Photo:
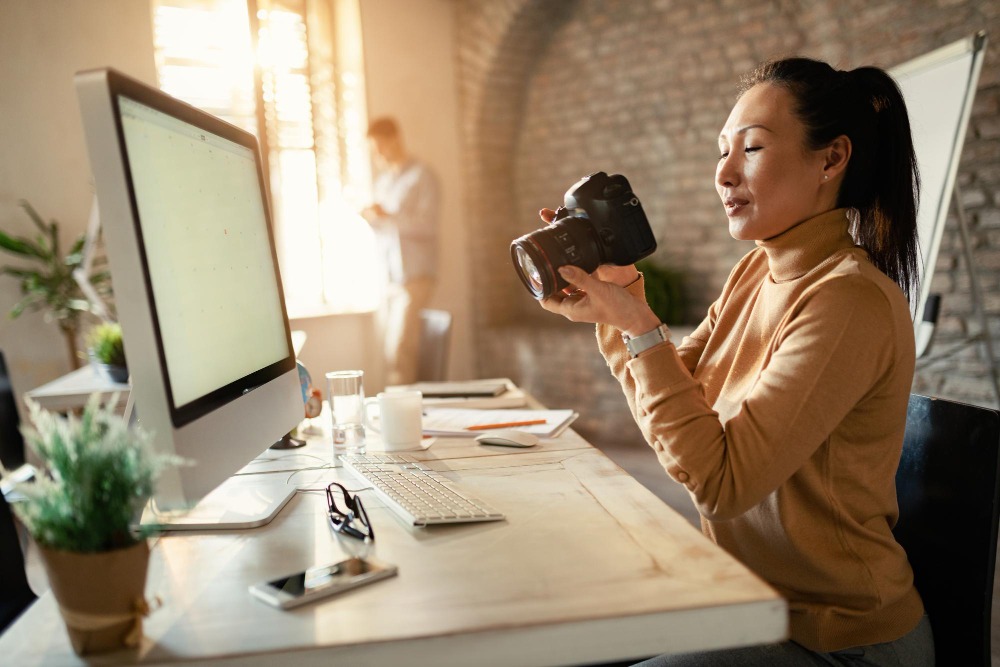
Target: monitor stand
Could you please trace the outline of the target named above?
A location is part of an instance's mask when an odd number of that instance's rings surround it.
[[[142,525],[170,531],[191,530],[221,530],[254,528],[269,523],[288,502],[296,492],[296,487],[285,483],[284,476],[258,475],[251,474],[233,476],[207,495],[191,509],[176,511],[158,511],[152,498],[144,509],[141,521]]]
[[[147,526],[166,531],[197,530],[237,530],[253,528],[269,523],[294,495],[297,488],[286,483],[283,477],[277,478],[270,475],[251,474],[237,475],[231,477],[207,495],[192,508],[184,510],[158,510],[155,506],[155,501],[151,498],[144,508],[140,522],[142,526]],[[130,391],[122,419],[131,429],[138,424],[138,414],[134,402],[134,394]]]
[[[278,450],[299,448],[303,447],[307,444],[305,440],[293,437],[291,432],[289,432],[280,439],[270,446],[270,449]]]

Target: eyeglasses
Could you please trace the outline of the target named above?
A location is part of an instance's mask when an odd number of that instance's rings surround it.
[[[361,540],[374,541],[374,532],[360,497],[356,494],[352,494],[341,484],[334,482],[328,485],[326,489],[329,522],[334,531]],[[341,510],[336,499],[342,493],[343,505],[347,508],[346,512]]]

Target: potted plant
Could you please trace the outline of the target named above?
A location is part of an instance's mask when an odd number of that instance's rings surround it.
[[[128,381],[128,372],[124,349],[121,326],[117,323],[107,322],[96,325],[89,331],[87,338],[88,348],[97,371],[113,382],[124,383]]]
[[[636,263],[637,269],[643,273],[646,299],[653,312],[666,324],[684,324],[686,301],[683,285],[683,274],[676,270],[655,263],[648,258]]]
[[[47,224],[27,201],[21,200],[20,205],[39,232],[34,238],[10,235],[0,230],[0,249],[21,258],[30,265],[0,266],[0,275],[9,275],[19,280],[22,298],[9,310],[9,317],[14,320],[26,311],[45,310],[46,320],[56,321],[65,339],[72,369],[79,368],[80,360],[77,351],[77,341],[82,315],[92,311],[93,306],[85,297],[72,273],[84,262],[83,252],[86,234],[82,234],[63,256],[60,248],[59,225],[54,219]],[[110,293],[110,272],[98,269],[90,277],[91,283],[99,295],[106,298]]]
[[[149,434],[140,428],[130,429],[114,409],[118,396],[102,406],[98,394],[92,395],[80,417],[55,415],[28,401],[33,428],[23,428],[25,439],[45,468],[34,482],[14,482],[14,489],[25,498],[11,507],[38,545],[48,578],[75,651],[81,655],[137,645],[142,635],[142,618],[150,612],[144,594],[148,555],[147,532],[137,526],[141,510],[153,490],[155,481],[164,467],[181,463],[178,458],[154,452]]]

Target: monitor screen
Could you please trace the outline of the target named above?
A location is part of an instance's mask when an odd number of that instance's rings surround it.
[[[152,434],[154,448],[189,460],[190,464],[166,470],[157,483],[154,500],[143,521],[179,528],[247,527],[268,522],[295,491],[294,486],[272,476],[232,476],[297,425],[305,412],[283,296],[261,158],[255,137],[245,131],[112,69],[80,71],[75,79],[113,285],[116,310],[122,326],[137,422]]]
[[[117,101],[147,273],[162,351],[175,425],[186,422],[198,413],[196,401],[290,356],[288,338],[254,152],[249,148],[120,94]]]

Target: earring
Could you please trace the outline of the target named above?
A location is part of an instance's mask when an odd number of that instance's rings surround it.
[[[828,175],[824,175],[823,180],[828,180],[829,176]]]

